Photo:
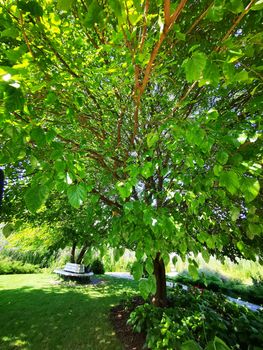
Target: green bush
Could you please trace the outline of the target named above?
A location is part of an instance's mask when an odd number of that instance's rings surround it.
[[[40,270],[39,266],[34,265],[27,263],[23,263],[19,261],[12,260],[7,258],[4,258],[0,260],[0,275],[11,274],[25,274],[36,273],[40,272]]]
[[[160,349],[172,350],[181,349],[181,344],[188,341],[196,342],[202,347],[206,347],[208,343],[217,337],[221,339],[230,347],[234,349],[247,349],[254,350],[262,349],[263,339],[263,311],[253,312],[244,307],[239,306],[226,300],[222,294],[196,288],[190,288],[187,292],[178,287],[171,292],[170,299],[170,306],[167,308],[158,308],[147,303],[138,307],[131,313],[128,323],[133,326],[133,330],[137,332],[145,332],[147,345],[151,350]]]
[[[91,265],[91,270],[92,270],[94,274],[104,274],[105,272],[103,263],[98,259],[97,259],[93,261]]]
[[[208,272],[203,271],[199,271],[199,278],[194,280],[192,278],[187,272],[183,272],[175,277],[175,281],[181,283],[189,285],[196,286],[225,294],[229,296],[238,298],[239,297],[247,301],[258,304],[263,304],[263,282],[255,279],[253,285],[245,285],[241,283],[237,280],[226,280],[221,278],[219,274]]]

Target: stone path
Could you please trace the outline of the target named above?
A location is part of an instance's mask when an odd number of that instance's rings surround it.
[[[263,307],[260,306],[249,302],[227,296],[226,297],[229,301],[233,302],[242,306],[246,306],[249,309],[253,311],[263,310]],[[118,278],[122,278],[126,279],[133,280],[133,276],[130,273],[126,272],[107,272],[106,274],[110,276]],[[169,287],[173,288],[178,284],[175,282],[168,282],[167,280],[166,285]],[[168,278],[169,277],[173,277],[177,275],[179,273],[173,272],[171,273],[167,273]],[[180,284],[184,290],[188,290],[188,288],[186,285]]]

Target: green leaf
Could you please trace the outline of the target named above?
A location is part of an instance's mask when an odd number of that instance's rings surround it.
[[[226,188],[231,194],[235,194],[240,186],[239,180],[237,174],[232,170],[228,171],[224,171],[220,173],[220,176],[219,181],[220,185]]]
[[[224,13],[224,9],[223,6],[212,6],[209,10],[207,14],[206,18],[212,20],[210,21],[218,22],[222,20],[223,18]]]
[[[209,342],[206,348],[204,349],[207,350],[231,350],[220,338],[216,337],[215,338],[213,341]]]
[[[19,34],[18,30],[16,29],[17,28],[11,27],[7,29],[2,31],[1,33],[1,37],[10,37],[15,39]]]
[[[57,5],[58,9],[61,10],[66,11],[70,10],[72,6],[75,1],[76,0],[58,0]]]
[[[235,80],[239,82],[247,81],[249,79],[248,72],[245,70],[243,70],[239,72],[235,75]]]
[[[32,16],[36,17],[40,17],[43,16],[43,8],[39,5],[37,1],[31,0],[33,1],[18,1],[18,8],[26,12],[29,12]]]
[[[49,186],[45,185],[40,186],[34,185],[28,189],[27,190],[25,194],[25,200],[27,208],[33,213],[35,213],[45,202],[48,197],[49,191]]]
[[[242,0],[230,0],[230,3],[227,4],[227,9],[232,12],[232,13],[237,14],[243,11],[244,9],[244,5]]]
[[[81,206],[87,197],[87,192],[86,188],[84,184],[80,184],[78,185],[73,185],[68,188],[67,193],[69,201],[69,202],[73,207],[78,208]]]
[[[147,179],[148,178],[153,175],[153,164],[151,162],[148,162],[144,163],[144,164],[141,171],[142,176]]]
[[[186,58],[188,59],[184,60],[183,65],[182,65],[185,71],[187,82],[192,82],[200,79],[203,71],[206,64],[207,58],[205,54],[201,52],[197,51],[194,51],[191,58]]]
[[[248,232],[247,234],[250,239],[253,239],[254,237],[255,236],[260,235],[262,230],[261,231],[261,226],[258,224],[250,223],[248,226]]]
[[[251,9],[255,11],[258,11],[263,9],[263,0],[260,0],[256,1],[256,2],[252,7]]]
[[[202,256],[205,262],[208,264],[210,260],[210,255],[208,251],[203,249],[202,252]]]
[[[140,292],[144,299],[146,299],[150,294],[154,294],[156,289],[156,287],[155,280],[153,276],[152,276],[147,279],[144,279],[139,282],[139,288]]]
[[[97,0],[93,0],[89,7],[88,8],[88,12],[85,17],[84,22],[84,24],[88,27],[92,27],[95,23],[99,23],[101,20],[102,10],[103,10],[101,6],[99,4]]]
[[[132,272],[132,274],[134,278],[136,281],[140,280],[141,276],[142,278],[143,270],[143,264],[139,262],[136,261],[133,265]]]
[[[175,197],[176,202],[179,204],[182,202],[182,195],[178,192],[176,192],[174,197]]]
[[[147,144],[148,148],[150,148],[154,147],[158,140],[159,140],[159,136],[157,132],[152,132],[148,134],[147,137]]]
[[[257,179],[249,178],[243,178],[241,186],[241,190],[244,196],[247,203],[251,202],[252,201],[258,196],[260,189],[260,185],[258,180]]]
[[[225,165],[227,162],[228,161],[228,157],[229,157],[227,153],[223,151],[221,151],[217,153],[216,158],[219,163],[223,165]]]
[[[30,134],[33,141],[34,140],[38,146],[43,147],[46,143],[46,137],[44,132],[41,127],[33,127]]]
[[[191,264],[189,264],[188,269],[189,273],[194,280],[197,280],[199,276],[198,273],[198,269],[195,265]]]
[[[223,167],[220,165],[215,165],[213,169],[213,171],[216,176],[220,176],[221,171],[222,173]]]
[[[240,213],[240,209],[236,207],[233,207],[230,211],[231,219],[232,221],[236,221],[239,217]]]
[[[3,227],[2,232],[5,237],[6,238],[12,234],[14,230],[14,225],[10,223],[7,224]]]
[[[18,110],[22,110],[24,105],[25,100],[23,95],[21,89],[17,88],[14,87],[9,85],[5,89],[4,101],[5,107],[8,112],[12,112]]]
[[[122,199],[126,199],[127,198],[131,195],[132,191],[132,186],[133,188],[132,184],[128,181],[126,182],[118,182],[116,186],[119,193]]]
[[[188,340],[184,342],[181,346],[180,350],[202,350],[202,349],[198,344],[198,343],[193,340]]]
[[[118,18],[122,16],[122,5],[120,1],[118,0],[109,0],[109,5],[111,8],[116,17]]]
[[[199,84],[199,86],[210,84],[216,87],[218,85],[220,77],[218,66],[213,62],[209,60],[206,63],[205,68],[203,73],[203,77]]]

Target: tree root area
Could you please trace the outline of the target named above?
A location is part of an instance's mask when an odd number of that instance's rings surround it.
[[[111,309],[110,318],[117,336],[123,345],[123,349],[128,350],[142,350],[142,349],[146,350],[149,348],[142,348],[145,343],[146,335],[142,333],[134,333],[131,326],[127,324],[127,321],[131,312],[138,306],[143,304],[143,300],[139,297],[135,297],[129,302],[129,306],[125,303],[116,306]]]

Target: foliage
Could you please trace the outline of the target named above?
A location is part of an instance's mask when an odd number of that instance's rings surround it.
[[[92,270],[94,274],[99,274],[97,275],[103,274],[105,273],[104,266],[101,260],[97,259],[93,261],[91,265],[91,272]]]
[[[180,344],[189,340],[193,340],[203,347],[216,336],[223,340],[228,346],[234,349],[259,349],[262,344],[263,336],[261,331],[263,326],[262,315],[262,311],[254,312],[230,302],[225,299],[223,295],[218,294],[208,291],[203,291],[197,288],[191,288],[187,292],[178,287],[170,294],[170,305],[167,309],[157,308],[147,303],[142,306],[137,307],[135,311],[130,315],[129,323],[133,326],[134,331],[139,332],[146,332],[147,336],[147,346],[152,349],[180,349]]]
[[[187,273],[182,273],[173,278],[172,280],[178,282],[188,285],[192,285],[214,291],[218,291],[227,295],[238,298],[239,297],[247,301],[258,304],[263,304],[263,292],[262,281],[254,280],[254,283],[251,285],[243,285],[240,281],[236,280],[226,279],[221,278],[219,274],[213,273],[208,273],[204,271],[199,271],[198,279],[194,279]]]
[[[68,2],[32,1],[1,0],[1,58],[1,96],[3,100],[0,129],[1,141],[0,165],[4,165],[7,180],[17,168],[21,169],[20,179],[24,184],[24,199],[29,212],[40,212],[50,196],[58,193],[69,201],[72,207],[78,209],[90,201],[99,201],[110,207],[111,219],[109,243],[119,248],[120,254],[125,247],[136,250],[136,257],[139,261],[146,254],[149,261],[163,266],[167,261],[169,252],[174,251],[183,257],[191,251],[196,255],[200,251],[206,260],[212,252],[220,257],[227,255],[233,259],[240,255],[254,260],[257,254],[262,258],[262,166],[262,118],[260,111],[262,104],[262,34],[259,27],[262,22],[261,1],[186,1],[131,1],[73,0]],[[142,284],[144,291],[153,292],[154,280]],[[197,265],[192,261],[189,268],[193,275],[197,274]],[[160,273],[164,276],[164,269],[154,269]]]
[[[39,266],[34,265],[27,263],[23,263],[19,261],[12,260],[5,257],[0,257],[0,275],[15,274],[30,274],[37,273],[40,271]]]

